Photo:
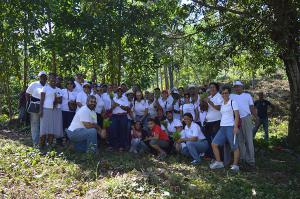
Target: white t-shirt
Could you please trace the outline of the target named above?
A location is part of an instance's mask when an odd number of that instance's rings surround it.
[[[73,91],[72,92],[67,90],[68,89],[62,89],[62,102],[61,107],[62,111],[70,111],[69,109],[68,102],[71,101],[76,101],[76,99],[77,93]]]
[[[151,103],[148,102],[150,101],[147,101],[148,105],[148,112],[151,118],[152,118],[156,117],[157,113],[157,111],[155,107],[155,101],[154,101]]]
[[[81,92],[77,94],[76,101],[77,102],[81,103],[83,107],[84,106],[85,106],[87,101],[88,95],[89,94],[87,94],[83,91],[81,91]]]
[[[45,93],[45,98],[43,106],[43,108],[53,109],[53,105],[55,98],[55,96],[61,96],[61,90],[58,88],[57,87],[53,88],[51,86],[47,85],[45,85],[42,89],[41,93]],[[60,105],[57,105],[57,108],[60,108]]]
[[[80,128],[85,128],[85,127],[82,122],[87,122],[96,124],[97,122],[97,117],[96,112],[91,110],[86,106],[82,106],[76,113],[68,129],[68,130],[73,131]]]
[[[102,98],[104,102],[105,110],[110,110],[111,108],[111,100],[110,95],[106,92],[102,94]]]
[[[39,99],[41,98],[41,92],[43,87],[44,87],[40,82],[41,81],[34,81],[36,82],[32,82],[29,86],[26,91],[26,93],[30,94],[33,97]],[[47,85],[46,83],[45,87],[46,85]]]
[[[173,98],[171,95],[169,96],[168,97],[165,101],[161,96],[158,100],[159,105],[162,107],[162,108],[165,114],[167,110],[168,111],[169,111],[173,109]]]
[[[219,110],[217,110],[214,108],[209,104],[208,105],[208,109],[206,117],[206,121],[208,122],[212,122],[221,120],[221,114]],[[215,104],[213,105],[219,105],[220,107],[221,103],[222,105],[223,99],[220,93],[216,93],[213,97],[211,96],[207,97]]]
[[[204,124],[207,113],[206,111],[201,111],[199,106],[198,110],[199,114],[199,121],[200,121],[203,128]]]
[[[227,103],[227,104],[222,103],[220,111],[222,116],[220,124],[220,126],[234,126],[234,111],[239,110],[238,104],[233,100],[229,100]]]
[[[193,120],[195,120],[195,112],[196,106],[195,108],[194,104],[190,103],[189,104],[185,104],[181,105],[180,109],[183,113],[183,115],[186,113],[191,113],[193,117]]]
[[[141,102],[135,101],[133,103],[133,110],[135,115],[142,116],[145,114],[146,109],[148,109],[148,105],[146,101],[144,100],[139,101]]]
[[[100,114],[104,111],[102,110],[105,110],[105,104],[102,98],[102,96],[100,96],[97,94],[95,95],[97,103],[95,110],[96,113]]]
[[[119,107],[122,106],[124,106],[129,107],[129,103],[127,97],[123,96],[120,98],[115,97],[114,96],[113,101],[116,103],[120,105],[121,106],[118,106],[113,109],[112,113],[114,114],[127,113],[127,111],[122,109],[122,108]]]
[[[83,91],[83,87],[82,84],[76,81],[74,81],[75,86],[74,91],[75,92],[79,93]],[[84,80],[84,84],[85,83],[88,81]]]
[[[187,126],[187,124],[181,134],[181,138],[187,138],[198,137],[199,141],[200,140],[206,139],[201,130],[200,126],[197,124],[193,122],[192,122],[190,127]]]
[[[235,100],[238,105],[239,108],[240,118],[243,118],[249,115],[251,115],[250,106],[254,104],[252,96],[248,93],[243,93],[239,95],[237,94],[232,94],[230,95],[230,99]]]
[[[167,129],[168,133],[174,133],[176,132],[176,128],[175,127],[183,126],[180,120],[174,118],[172,122],[169,122],[169,120],[165,120],[167,121]]]

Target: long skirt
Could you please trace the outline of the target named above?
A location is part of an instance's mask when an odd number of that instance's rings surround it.
[[[128,119],[126,114],[124,115],[119,115],[113,114],[111,118],[112,123],[109,128],[108,138],[109,146],[114,148],[116,149],[121,148],[125,149],[129,149],[130,145],[130,133],[128,130]]]
[[[63,134],[62,113],[61,109],[57,108],[52,109],[44,108],[43,111],[43,115],[40,119],[40,136],[51,134],[55,136],[55,138],[59,138],[63,137]]]

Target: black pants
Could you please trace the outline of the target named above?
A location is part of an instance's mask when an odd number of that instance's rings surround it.
[[[204,134],[207,140],[209,145],[209,149],[207,150],[206,155],[211,158],[215,158],[214,157],[213,151],[211,145],[212,141],[217,133],[220,127],[220,121],[216,121],[212,122],[206,122],[204,126]]]

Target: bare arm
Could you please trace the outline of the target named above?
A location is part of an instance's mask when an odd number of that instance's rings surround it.
[[[213,107],[215,109],[219,111],[221,108],[221,106],[219,105],[215,105],[209,98],[207,102],[207,103]]]

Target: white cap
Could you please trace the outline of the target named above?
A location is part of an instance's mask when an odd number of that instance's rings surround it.
[[[241,81],[235,81],[233,84],[233,86],[243,86],[243,85]]]
[[[176,127],[182,127],[183,126],[181,122],[177,120],[174,121],[176,121],[174,125]]]
[[[188,85],[188,88],[196,88],[196,85],[195,84],[192,84]]]
[[[174,88],[171,89],[171,93],[175,94],[179,94],[178,89],[174,87]]]
[[[130,94],[134,94],[133,89],[128,89],[130,90],[126,91],[125,95],[126,93],[126,95]]]
[[[46,75],[47,76],[46,72],[45,71],[41,71],[38,73],[38,77],[43,76],[41,75]]]
[[[84,82],[82,86],[82,87],[87,86],[85,85],[91,86],[88,82]]]

